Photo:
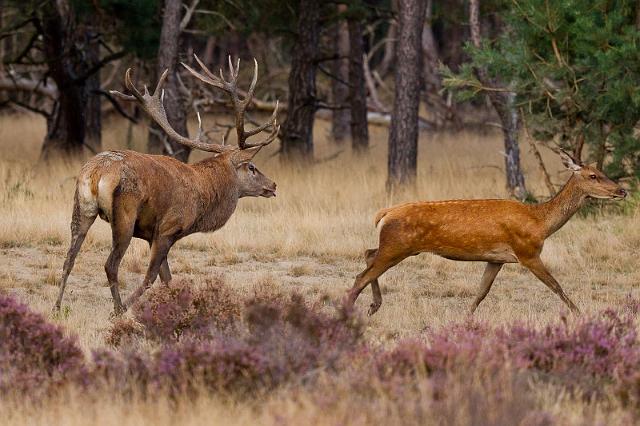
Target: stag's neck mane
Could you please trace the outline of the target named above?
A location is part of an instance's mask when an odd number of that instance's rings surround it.
[[[202,178],[201,199],[205,207],[203,213],[194,225],[190,233],[197,232],[212,232],[222,227],[228,220],[235,210],[240,194],[237,175],[233,166],[229,161],[222,158],[222,156],[214,156],[191,165]]]
[[[546,202],[536,205],[535,209],[545,224],[547,237],[560,229],[584,204],[588,195],[578,186],[575,176],[572,175],[562,189],[552,198]]]

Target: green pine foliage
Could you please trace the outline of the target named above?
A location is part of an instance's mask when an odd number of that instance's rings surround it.
[[[625,0],[511,0],[503,3],[499,11],[491,11],[503,19],[501,35],[492,40],[484,40],[481,50],[466,46],[472,61],[456,75],[446,71],[446,83],[451,87],[463,89],[463,96],[470,97],[485,90],[473,75],[472,66],[484,67],[491,76],[516,92],[519,104],[535,137],[571,149],[580,137],[584,137],[589,159],[604,165],[611,177],[640,177],[640,141],[634,129],[640,118],[640,36],[636,22],[639,11],[636,2]]]

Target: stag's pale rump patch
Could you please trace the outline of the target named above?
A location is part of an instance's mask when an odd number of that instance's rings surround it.
[[[113,177],[107,174],[100,178],[98,185],[98,189],[97,202],[102,218],[102,213],[106,216],[105,220],[111,222],[112,215],[113,199],[113,193],[114,189],[118,182],[114,182]]]
[[[78,183],[78,201],[81,212],[83,216],[94,217],[98,212],[98,204],[96,196],[93,193],[91,189],[91,180],[90,176],[81,176]]]

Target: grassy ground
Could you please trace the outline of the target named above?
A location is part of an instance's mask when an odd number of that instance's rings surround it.
[[[392,200],[385,195],[387,134],[384,128],[371,128],[371,153],[362,158],[352,157],[348,149],[330,144],[328,122],[320,121],[315,131],[317,163],[303,166],[283,164],[273,154],[277,146],[259,154],[258,167],[278,183],[277,199],[243,199],[229,223],[217,233],[191,236],[180,241],[168,256],[174,277],[187,277],[197,282],[212,274],[223,274],[227,282],[249,294],[258,286],[282,286],[312,299],[338,300],[352,284],[354,276],[363,269],[362,251],[377,244],[372,215],[380,208],[405,200],[505,197],[500,136],[496,133],[471,132],[421,135],[417,191]],[[0,290],[13,294],[48,316],[58,291],[57,285],[69,240],[69,229],[74,181],[79,165],[59,162],[49,167],[36,165],[45,124],[34,116],[0,117]],[[587,314],[621,302],[628,294],[639,296],[640,271],[636,268],[640,233],[638,213],[630,209],[627,215],[601,214],[577,217],[546,242],[543,258],[568,294]],[[379,312],[367,321],[366,338],[384,344],[415,335],[426,327],[437,327],[465,317],[483,270],[483,264],[454,262],[426,254],[405,261],[381,277],[383,304]],[[274,412],[301,422],[335,424],[346,419],[338,413],[324,413],[289,388],[262,399],[261,410],[210,398],[196,401],[188,411],[171,411],[162,401],[133,404],[117,400],[106,406],[77,395],[65,400],[64,407],[54,403],[28,414],[14,411],[12,419],[18,423],[48,423],[52,414],[64,424],[84,424],[87,412],[104,424],[174,423],[179,415],[180,423],[200,424],[215,417],[219,423],[279,422]],[[63,317],[55,320],[77,336],[86,350],[103,345],[112,304],[103,269],[110,247],[110,227],[99,219],[88,235],[67,287]],[[521,266],[506,265],[476,316],[493,324],[505,324],[520,321],[543,326],[565,310],[560,300]],[[568,423],[580,423],[587,411],[593,420],[607,417],[596,404],[540,389],[535,397],[551,413],[562,413]],[[125,298],[142,280],[149,252],[145,242],[133,241],[120,269]],[[527,144],[522,146],[528,188],[542,199],[548,195]],[[123,148],[128,125],[119,122],[108,125],[103,144],[106,149]],[[542,152],[558,188],[568,177],[552,153]],[[364,311],[372,299],[368,288],[358,300],[358,309]],[[144,131],[135,129],[133,148],[143,147]],[[351,409],[347,399],[343,407],[346,414]]]

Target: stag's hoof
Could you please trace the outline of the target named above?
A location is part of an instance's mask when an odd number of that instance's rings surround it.
[[[371,316],[377,312],[381,305],[380,303],[372,303],[369,308],[368,311],[368,316]]]

